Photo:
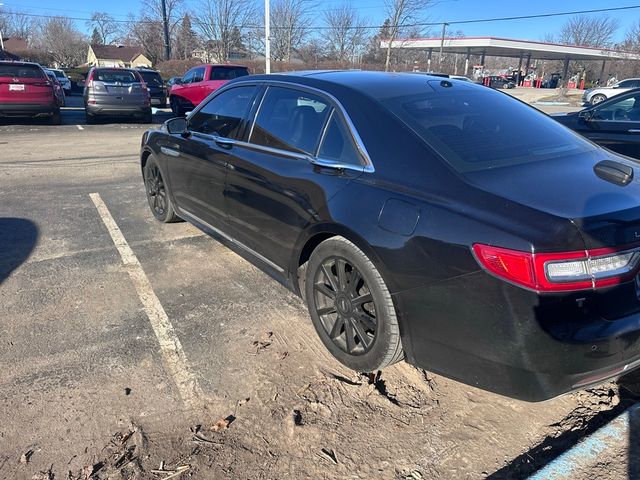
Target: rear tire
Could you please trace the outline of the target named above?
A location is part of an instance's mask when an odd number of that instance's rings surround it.
[[[92,125],[96,123],[96,116],[87,112],[85,114],[86,124],[88,125]]]
[[[159,221],[165,223],[173,223],[181,220],[176,214],[169,196],[168,191],[160,170],[154,157],[151,154],[148,158],[143,171],[147,199],[151,210],[155,218]]]
[[[342,237],[333,237],[321,243],[312,253],[306,269],[306,278],[304,284],[306,301],[312,321],[321,340],[333,356],[347,367],[360,372],[371,372],[392,365],[404,358],[399,327],[393,302],[387,286],[373,263],[356,245]]]
[[[141,123],[148,124],[152,124],[153,122],[153,116],[151,111],[149,112],[144,114],[142,118],[141,119]]]

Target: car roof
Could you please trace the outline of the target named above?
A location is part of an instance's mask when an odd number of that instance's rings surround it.
[[[4,61],[0,60],[0,64],[13,65],[35,66],[42,68],[44,68],[39,64],[34,62],[16,61]]]
[[[400,96],[424,93],[426,82],[434,81],[438,82],[445,81],[450,82],[455,85],[464,85],[464,88],[481,87],[469,82],[428,75],[416,75],[412,73],[398,73],[374,71],[342,70],[318,70],[310,71],[289,72],[265,75],[255,75],[233,80],[232,83],[242,83],[256,81],[278,81],[315,87],[332,93],[345,88],[380,100]]]

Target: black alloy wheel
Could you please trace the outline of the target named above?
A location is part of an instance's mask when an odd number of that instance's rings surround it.
[[[304,283],[305,296],[312,321],[321,340],[334,357],[348,367],[358,371],[371,372],[395,363],[403,358],[403,353],[398,324],[392,299],[384,281],[375,266],[359,248],[347,239],[337,236],[324,241],[313,251],[305,271],[306,279]]]
[[[144,177],[148,202],[154,216],[160,221],[166,223],[176,222],[178,218],[173,208],[160,170],[155,161],[150,157],[147,164],[144,169],[145,173]]]

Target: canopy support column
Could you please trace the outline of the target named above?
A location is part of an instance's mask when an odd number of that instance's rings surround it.
[[[531,59],[531,54],[530,52],[527,56],[526,64],[524,73],[525,77],[529,74],[530,63]]]
[[[469,65],[470,57],[470,48],[467,48],[464,71],[464,76],[467,76],[468,74]]]
[[[427,62],[427,71],[430,72],[431,72],[432,51],[432,48],[430,48],[428,49]]]
[[[519,57],[519,61],[518,68],[516,76],[516,86],[519,86],[520,84],[521,76],[521,72],[523,60],[523,52],[521,52]]]
[[[603,60],[599,78],[598,80],[600,85],[606,84],[603,77],[604,77],[604,73],[606,64],[606,60]]]

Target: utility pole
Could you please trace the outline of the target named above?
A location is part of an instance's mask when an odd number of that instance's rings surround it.
[[[446,31],[446,27],[450,24],[446,23],[442,23],[442,32],[440,48],[439,57],[439,67],[441,70],[443,59],[443,49]]]
[[[0,30],[0,50],[4,50],[4,46],[3,35],[2,30]],[[0,7],[1,7],[5,4],[1,3],[0,2]]]
[[[165,60],[170,60],[171,52],[169,37],[169,28],[167,14],[166,4],[166,0],[161,0],[162,8],[163,25],[164,35],[164,40]]]
[[[270,49],[270,0],[265,0],[265,74],[271,74]]]

